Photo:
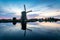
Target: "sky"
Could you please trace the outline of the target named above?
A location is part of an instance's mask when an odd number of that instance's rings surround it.
[[[26,9],[27,11],[32,10],[32,12],[28,13],[27,14],[27,18],[42,18],[51,17],[60,18],[60,0],[0,0],[0,19],[7,18],[5,19],[10,18],[16,17],[17,18],[21,18],[21,12],[24,11],[24,3],[26,5]]]

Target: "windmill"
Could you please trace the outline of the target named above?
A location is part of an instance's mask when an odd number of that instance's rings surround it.
[[[27,18],[26,14],[30,12],[33,12],[31,11],[26,11],[26,6],[24,4],[24,11],[22,11],[21,15],[22,13],[21,17],[21,21],[22,29],[25,30],[26,30]]]
[[[26,14],[33,11],[29,10],[31,11],[26,11],[26,6],[24,4],[24,11],[22,11],[21,20],[21,24],[22,28],[20,29],[25,30],[24,35],[26,34],[26,30],[28,30],[32,31],[33,30],[27,29],[26,25],[27,23],[27,19]]]

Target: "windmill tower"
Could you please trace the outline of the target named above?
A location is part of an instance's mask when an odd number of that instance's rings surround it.
[[[33,11],[29,10],[31,11],[26,11],[26,6],[24,4],[24,11],[22,11],[21,15],[22,13],[21,18],[21,24],[22,28],[20,29],[26,30],[26,26],[27,22],[27,20],[26,22],[27,18],[26,14]]]

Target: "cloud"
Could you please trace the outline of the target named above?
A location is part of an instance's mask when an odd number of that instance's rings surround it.
[[[7,12],[9,11],[3,9],[2,7],[0,10],[0,18],[10,18],[14,16],[12,15],[16,15],[15,14],[11,12]]]
[[[29,19],[33,19],[38,16],[40,15],[37,14],[29,14],[31,15],[27,15],[28,20]]]
[[[58,12],[57,14],[56,11],[59,10],[59,13],[60,11],[60,1],[58,0],[37,0],[39,2],[36,2],[36,0],[26,0],[24,1],[25,0],[21,1],[23,0],[17,1],[18,0],[13,1],[15,0],[11,1],[6,0],[8,1],[6,1],[2,0],[4,1],[0,1],[0,4],[3,4],[1,5],[0,6],[0,16],[9,17],[7,16],[13,17],[13,15],[16,17],[20,17],[21,16],[21,12],[24,10],[23,5],[25,3],[27,7],[27,10],[32,10],[33,12],[27,14],[31,17],[34,17],[38,15],[41,15],[38,17],[43,16],[44,16],[48,17],[60,15],[60,12],[59,14]]]

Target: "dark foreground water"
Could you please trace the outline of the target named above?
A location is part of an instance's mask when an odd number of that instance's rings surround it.
[[[54,23],[46,22],[31,22],[33,23],[29,22],[31,23],[27,23],[27,28],[32,30],[33,31],[26,30],[26,35],[24,37],[24,30],[21,30],[21,25],[22,24],[18,23],[15,25],[14,25],[11,23],[0,23],[0,40],[60,40],[60,22],[52,22]]]

